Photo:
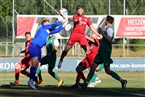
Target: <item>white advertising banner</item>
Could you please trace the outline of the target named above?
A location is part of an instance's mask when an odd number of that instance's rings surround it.
[[[112,70],[119,71],[145,71],[145,58],[113,58],[113,62],[110,66]],[[22,59],[20,58],[0,58],[0,72],[10,72],[15,70],[15,65]],[[75,69],[79,63],[83,58],[65,58],[63,62],[63,65],[61,69],[58,69],[57,66],[56,66],[54,70],[57,71],[75,71]],[[42,71],[47,71],[48,67],[47,63],[46,65],[44,65],[41,67]],[[56,64],[58,64],[59,60],[59,57],[56,62]]]
[[[115,31],[114,32],[115,38],[145,38],[145,16],[141,16],[133,15],[129,16],[117,15],[113,15],[114,19],[114,27]],[[53,23],[61,19],[61,16],[57,15],[24,15],[17,15],[17,38],[24,38],[25,33],[26,31],[30,31],[32,34],[33,37],[37,31],[37,30],[41,25],[41,21],[45,18],[49,19],[51,23]],[[105,28],[105,21],[106,15],[86,15],[86,17],[90,18],[90,19],[92,23],[95,26],[96,30],[99,26],[100,27],[103,29]],[[71,29],[69,30],[63,29],[60,33],[56,34],[56,37],[60,39],[68,38],[70,34],[72,29],[73,29],[73,23],[72,16],[68,16],[69,20],[69,24],[71,25]],[[91,30],[87,25],[85,33],[88,35],[93,32]]]
[[[145,16],[114,16],[115,18],[115,23],[114,21],[115,27],[115,37],[122,38],[122,37],[131,38],[145,38]]]

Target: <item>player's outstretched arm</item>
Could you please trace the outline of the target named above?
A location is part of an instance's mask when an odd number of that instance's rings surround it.
[[[50,31],[49,35],[58,33],[64,28],[62,26],[58,26],[60,27],[53,29],[55,30]]]
[[[42,26],[46,29],[53,29],[59,26],[62,26],[63,22],[59,21],[57,22],[56,22],[53,24],[48,24]]]
[[[65,27],[68,23],[68,19],[66,18],[62,20],[62,27]]]
[[[85,35],[86,39],[92,42],[95,42],[94,39],[86,35],[86,37]]]
[[[106,40],[110,42],[112,42],[112,37],[108,36],[105,34],[104,33],[102,29],[100,28],[98,28],[99,33],[101,33]],[[113,32],[112,31],[112,33],[113,33]]]
[[[98,33],[93,25],[90,25],[90,27],[93,32],[94,33],[99,37],[101,38],[100,34]]]
[[[60,26],[64,23],[61,21],[57,21],[59,22],[56,22],[50,26],[53,28],[54,28],[58,26]]]

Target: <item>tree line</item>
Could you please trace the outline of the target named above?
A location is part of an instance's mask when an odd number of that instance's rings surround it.
[[[109,14],[109,0],[62,0],[62,3],[63,7],[67,9],[69,15],[73,15],[76,11],[76,5],[81,4],[84,6],[86,15],[105,15]],[[15,1],[14,7],[17,12],[22,15],[56,15],[56,12],[53,11],[44,1],[44,0],[14,0]],[[7,38],[11,38],[12,36],[12,0],[0,0],[0,37]],[[126,15],[145,15],[145,0],[126,0]],[[110,0],[110,14],[113,15],[123,15],[123,4],[124,0]],[[60,10],[60,4],[61,0],[46,0],[48,2],[58,11]],[[16,24],[16,16],[17,14],[15,12],[15,26]],[[15,31],[16,33],[16,30]]]

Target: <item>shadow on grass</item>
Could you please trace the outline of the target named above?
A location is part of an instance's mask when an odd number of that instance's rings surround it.
[[[139,97],[143,96],[145,97],[145,92],[144,94],[145,89],[143,88],[129,88],[125,89],[115,88],[89,88],[85,90],[84,90],[80,88],[70,88],[69,86],[65,86],[59,87],[59,88],[54,85],[44,85],[37,87],[39,89],[35,90],[34,90],[30,88],[26,85],[15,86],[7,85],[2,85],[1,87],[0,85],[1,92],[0,96],[3,97]]]

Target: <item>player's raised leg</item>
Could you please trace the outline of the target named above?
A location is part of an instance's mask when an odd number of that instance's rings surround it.
[[[66,46],[62,53],[58,64],[58,68],[61,68],[64,57],[66,56],[68,52],[72,47],[73,46],[67,45]]]

